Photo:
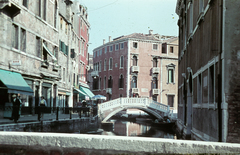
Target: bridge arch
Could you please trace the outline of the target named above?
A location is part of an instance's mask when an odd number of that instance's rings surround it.
[[[101,122],[105,122],[109,119],[114,115],[123,110],[130,109],[138,109],[143,111],[149,114],[154,116],[158,119],[163,119],[162,116],[153,110],[150,109],[146,107],[130,106],[123,106],[125,107],[120,107],[116,109],[110,113],[104,118],[103,117],[103,121]]]

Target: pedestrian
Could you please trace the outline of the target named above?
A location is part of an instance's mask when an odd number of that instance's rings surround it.
[[[42,117],[43,120],[43,115],[45,108],[46,106],[47,108],[47,104],[46,101],[42,95],[41,98],[41,99],[38,106],[39,106],[38,118],[39,122]]]
[[[16,94],[12,95],[12,97],[13,101],[12,99],[13,106],[12,115],[12,119],[14,119],[14,121],[16,124],[20,116],[19,112],[21,103],[19,99],[18,99]]]

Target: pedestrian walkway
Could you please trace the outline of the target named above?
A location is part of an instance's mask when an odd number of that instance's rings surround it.
[[[34,115],[21,115],[17,123],[36,122],[40,122],[38,120],[38,115],[36,114]],[[56,120],[56,115],[55,113],[53,114],[44,114],[43,118],[41,118],[41,121],[52,121]],[[10,124],[14,124],[14,120],[10,120],[9,118],[0,118],[0,125]],[[59,120],[70,119],[70,114],[59,114],[58,117]],[[79,118],[79,117],[78,113],[73,113],[72,115],[71,113],[71,118]]]

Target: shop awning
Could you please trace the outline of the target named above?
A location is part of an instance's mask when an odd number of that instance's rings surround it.
[[[80,90],[84,92],[85,94],[91,98],[94,96],[95,96],[89,89],[84,87],[80,86]]]
[[[76,88],[74,88],[74,93],[80,94],[83,95],[88,95],[86,94],[82,91]]]
[[[11,93],[22,94],[29,95],[33,96],[34,95],[33,91],[26,82],[23,78],[21,74],[19,73],[3,70],[0,69],[0,88],[7,89],[8,91],[6,92]],[[3,86],[1,86],[1,81],[2,83]]]

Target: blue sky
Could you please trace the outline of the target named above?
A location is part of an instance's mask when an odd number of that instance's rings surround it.
[[[134,33],[142,33],[147,34],[150,29],[153,30],[153,33],[157,33],[163,35],[169,35],[178,36],[178,27],[177,25],[178,17],[175,11],[177,0],[79,0],[81,4],[87,7],[88,16],[88,20],[91,26],[89,31],[90,35],[89,45],[88,52],[92,54],[93,49],[103,44],[103,39],[108,41],[109,36],[112,36],[112,39],[124,35],[128,35]]]

